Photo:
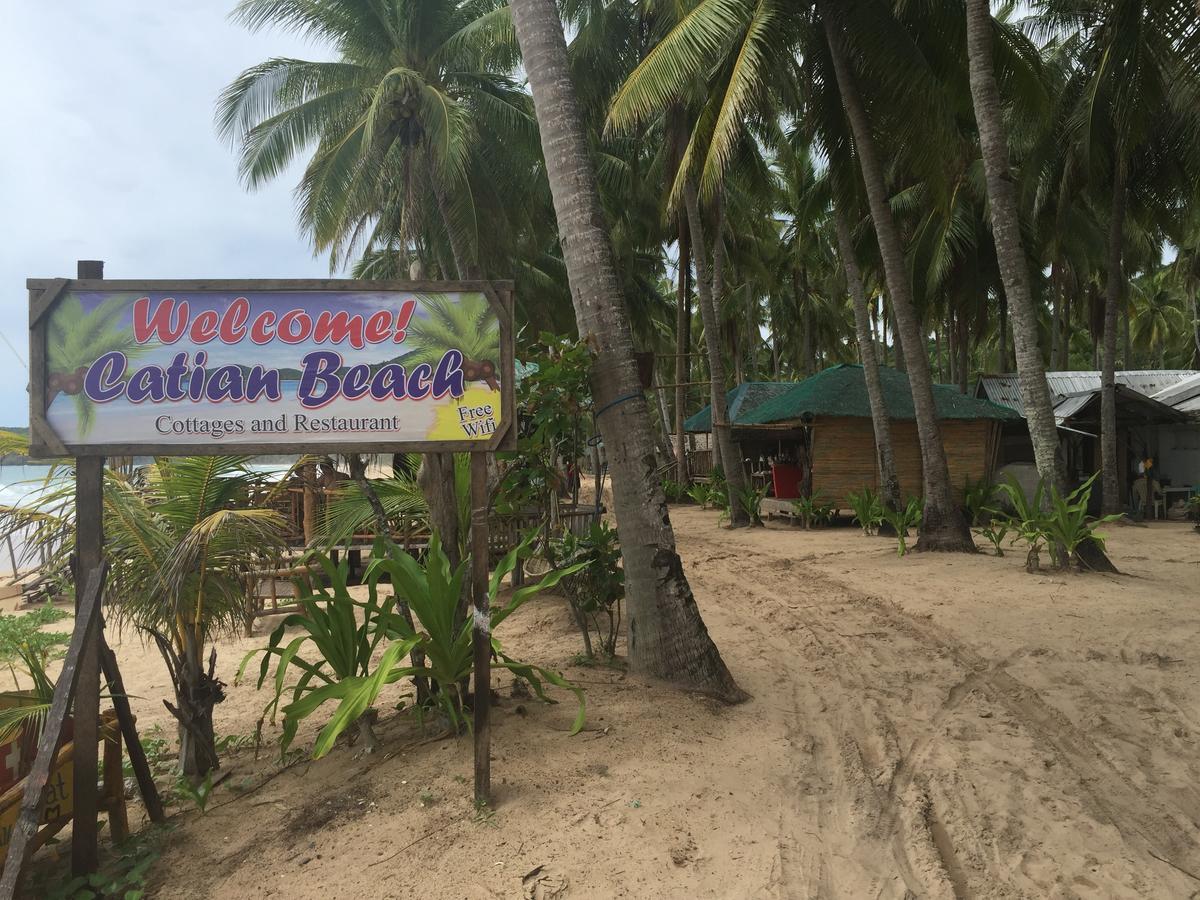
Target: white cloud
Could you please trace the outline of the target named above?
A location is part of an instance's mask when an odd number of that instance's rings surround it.
[[[77,258],[104,258],[108,278],[310,277],[328,274],[325,259],[314,259],[296,231],[292,193],[299,170],[251,195],[237,181],[235,154],[214,134],[213,111],[218,92],[244,69],[271,56],[324,57],[329,53],[285,32],[250,34],[225,18],[234,1],[216,0],[106,0],[102,4],[7,0],[0,32],[0,76],[7,129],[0,147],[0,331],[25,359],[28,345],[26,277],[73,277]],[[0,425],[27,422],[26,371],[8,346],[0,340]]]

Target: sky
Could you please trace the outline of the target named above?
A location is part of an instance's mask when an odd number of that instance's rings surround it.
[[[0,426],[27,424],[28,277],[74,277],[77,259],[103,259],[108,278],[327,277],[328,261],[315,258],[297,231],[292,190],[299,178],[299,167],[252,194],[239,184],[235,152],[215,134],[212,115],[217,94],[244,69],[271,56],[328,57],[328,51],[282,31],[250,33],[226,19],[235,0],[103,0],[4,0],[0,40],[0,103],[7,125],[0,146]]]

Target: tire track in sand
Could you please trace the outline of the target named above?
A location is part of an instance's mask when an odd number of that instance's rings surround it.
[[[858,884],[867,879],[874,897],[969,897],[981,885],[981,896],[1017,896],[1031,885],[1008,884],[1011,873],[995,870],[995,835],[969,833],[976,799],[952,770],[927,769],[932,755],[947,751],[946,727],[968,697],[981,696],[1004,711],[1018,729],[1052,752],[1063,773],[1058,785],[1098,822],[1112,826],[1132,849],[1193,878],[1200,869],[1200,852],[1192,823],[1169,809],[1114,767],[1094,743],[1041,695],[950,632],[803,564],[739,546],[735,551],[698,534],[691,551],[724,564],[705,569],[709,582],[718,581],[744,614],[734,624],[754,633],[754,641],[768,648],[772,665],[786,668],[789,689],[788,736],[797,758],[780,807],[777,868],[771,886],[778,897],[836,897],[840,880]],[[859,703],[830,706],[821,696],[834,686],[853,692]],[[787,592],[777,590],[786,579],[763,579],[764,568],[786,573]],[[909,736],[904,750],[895,725],[899,718]],[[817,840],[797,841],[797,834],[815,835]]]

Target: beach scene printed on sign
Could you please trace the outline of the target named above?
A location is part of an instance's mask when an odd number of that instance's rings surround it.
[[[485,294],[474,292],[421,293],[397,291],[134,292],[82,291],[65,293],[51,312],[46,333],[47,421],[66,445],[132,445],[342,444],[350,442],[488,441],[501,423],[500,321]]]

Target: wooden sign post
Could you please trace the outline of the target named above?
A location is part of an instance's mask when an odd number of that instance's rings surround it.
[[[73,703],[75,732],[73,874],[88,874],[97,868],[97,757],[100,675],[103,668],[148,812],[159,822],[163,811],[139,742],[116,662],[102,635],[104,457],[248,454],[471,453],[471,589],[473,622],[475,797],[482,804],[490,799],[489,711],[491,643],[488,604],[488,454],[516,446],[512,282],[383,282],[356,280],[105,281],[101,262],[83,261],[76,279],[30,279],[30,456],[76,458],[76,624],[0,883],[0,900],[11,899],[30,851],[49,770],[68,705]],[[62,338],[82,333],[106,342],[102,347]]]

